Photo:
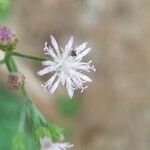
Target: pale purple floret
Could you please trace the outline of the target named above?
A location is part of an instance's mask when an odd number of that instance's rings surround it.
[[[12,30],[11,32],[10,28],[3,26],[5,27],[0,27],[0,40],[3,41],[10,41],[12,39],[13,35]]]

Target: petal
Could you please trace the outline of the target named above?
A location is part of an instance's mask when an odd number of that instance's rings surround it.
[[[69,97],[72,99],[74,91],[73,87],[72,87],[70,78],[68,77],[66,82],[66,86],[68,93]]]
[[[60,55],[59,48],[57,43],[54,37],[52,36],[50,36],[51,42],[56,51],[57,55]]]
[[[49,49],[44,53],[47,54],[54,58],[55,60],[57,57],[52,48],[50,46]]]
[[[46,51],[48,50],[47,43],[48,42],[45,42],[45,46],[43,50]]]
[[[43,84],[43,87],[47,88],[49,91],[51,87],[57,75],[56,76],[56,72],[52,77]]]
[[[48,60],[44,61],[43,60],[42,65],[48,66],[53,64],[53,62]]]
[[[88,42],[86,42],[80,45],[75,49],[77,53],[79,53],[85,49]]]
[[[88,54],[91,50],[91,48],[87,48],[87,49],[77,55],[76,59],[82,58],[83,57]]]
[[[61,74],[60,77],[60,81],[63,86],[65,85],[65,79],[66,79],[64,74]]]
[[[47,67],[37,72],[37,74],[41,76],[53,71],[54,71],[54,67],[50,66]]]
[[[49,46],[48,48],[47,43],[48,42],[45,42],[44,53],[49,55],[54,58],[57,58],[56,54],[54,53],[53,48]]]
[[[69,40],[66,46],[65,45],[65,50],[63,54],[64,59],[66,56],[67,58],[67,56],[72,49],[73,39],[73,35]]]
[[[92,82],[92,79],[91,79],[87,76],[83,74],[76,71],[74,71],[78,77],[87,82]]]
[[[61,148],[63,150],[67,150],[69,148],[73,148],[75,146],[73,144],[67,143],[55,143],[55,145],[57,148]]]
[[[77,77],[72,75],[72,80],[74,83],[77,89],[81,89],[82,87],[82,83],[83,83],[80,79],[79,81]]]
[[[48,137],[43,137],[45,138],[40,138],[40,144],[42,149],[43,147],[43,149],[47,146],[51,146],[52,144],[51,138],[50,140]]]
[[[73,35],[69,40],[66,46],[65,45],[65,50],[68,50],[69,48],[69,51],[72,47],[73,41]]]
[[[51,88],[50,93],[53,94],[57,88],[60,82],[60,78],[58,78],[58,79]]]

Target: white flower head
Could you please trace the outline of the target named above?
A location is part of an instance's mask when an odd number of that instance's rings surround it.
[[[75,90],[79,89],[82,93],[82,91],[88,87],[84,85],[87,82],[91,82],[92,80],[87,76],[82,73],[83,71],[86,72],[90,72],[91,70],[95,71],[95,69],[93,65],[91,65],[91,60],[88,62],[82,62],[83,57],[88,54],[91,50],[91,48],[86,48],[87,46],[87,42],[84,43],[78,46],[73,48],[73,37],[70,38],[68,42],[65,46],[65,48],[59,48],[58,44],[53,36],[50,36],[52,47],[47,45],[47,41],[45,44],[44,53],[51,56],[52,60],[47,60],[42,62],[42,64],[46,67],[37,73],[41,76],[46,74],[52,72],[54,73],[51,78],[42,85],[46,91],[49,91],[50,93],[54,93],[57,88],[59,84],[61,84],[66,87],[67,90],[70,98],[72,98]]]
[[[53,143],[50,138],[46,137],[42,138],[40,140],[40,146],[41,146],[40,150],[69,150],[74,147],[72,144],[66,143],[58,143],[60,142]]]

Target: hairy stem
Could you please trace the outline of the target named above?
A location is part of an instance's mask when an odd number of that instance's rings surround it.
[[[7,69],[11,72],[13,72],[14,71],[12,67],[11,68],[10,59],[11,55],[9,53],[5,55],[5,62]]]
[[[12,52],[13,57],[14,56],[16,56],[20,57],[34,60],[39,61],[43,61],[47,60],[47,58],[34,56],[23,54],[16,52]]]
[[[23,102],[23,107],[21,111],[20,122],[19,121],[18,131],[20,132],[24,132],[24,130],[25,120],[27,115],[32,116],[33,122],[36,124],[34,125],[39,125],[45,123],[43,124],[48,124],[47,120],[45,118],[36,107],[37,106],[33,105],[29,97],[28,96],[28,95],[25,88],[23,86],[22,89],[20,91],[24,101]],[[19,71],[15,62],[12,56],[11,57],[12,52],[11,54],[7,53],[5,59],[5,63],[7,67],[10,72],[17,72]]]
[[[28,98],[25,90],[24,87],[21,89],[21,93],[24,100],[23,109],[21,110],[21,114],[20,118],[19,127],[18,128],[19,132],[23,132],[24,130],[25,121],[27,112],[26,113],[26,109],[27,105],[26,105],[28,102]],[[10,56],[12,55],[6,54],[5,60],[7,60],[5,62],[8,69],[8,70],[12,72],[13,71],[14,72],[18,72],[18,69],[12,57]]]

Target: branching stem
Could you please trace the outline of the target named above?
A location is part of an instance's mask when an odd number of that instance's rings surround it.
[[[18,52],[12,52],[13,57],[14,56],[16,56],[20,57],[34,60],[39,61],[43,61],[47,60],[47,58],[34,56],[23,54],[22,54]]]
[[[24,132],[25,121],[26,119],[27,113],[28,115],[30,111],[33,112],[33,116],[34,115],[32,119],[39,125],[42,123],[48,123],[47,121],[37,108],[32,103],[29,98],[25,88],[23,86],[21,90],[20,90],[22,97],[24,101],[23,102],[23,107],[21,111],[20,122],[19,121],[18,131],[20,132]],[[10,72],[17,72],[19,71],[15,62],[12,56],[12,52],[10,53],[6,53],[5,59],[5,63],[7,68]],[[30,56],[31,60],[32,58],[36,58],[37,60],[37,57],[34,57]],[[28,58],[28,56],[25,57]],[[30,115],[32,115],[31,113]]]

